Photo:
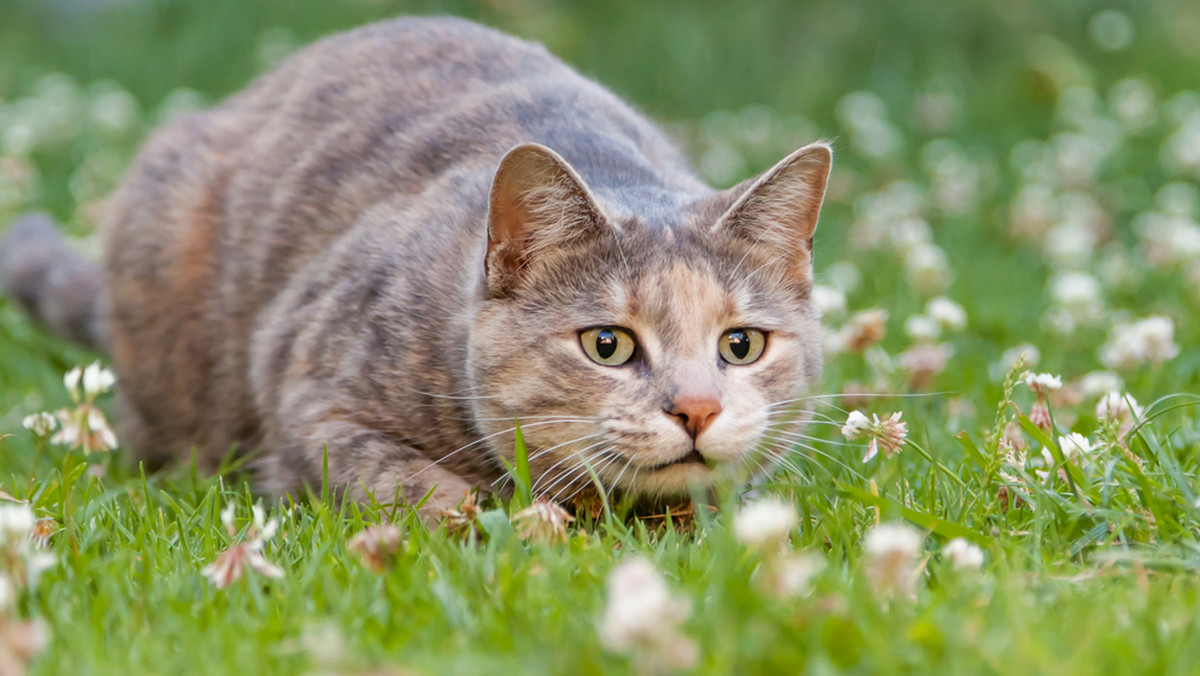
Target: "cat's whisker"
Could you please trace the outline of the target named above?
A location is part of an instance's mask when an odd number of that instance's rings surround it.
[[[590,450],[606,443],[606,440],[603,439],[600,441],[565,455],[544,472],[541,475],[538,479],[534,481],[532,486],[530,487],[531,493],[535,492],[540,484],[558,467],[564,463],[569,461],[578,456],[586,453]],[[565,469],[571,469],[570,465]],[[598,435],[589,435],[593,437]]]
[[[809,444],[789,439],[784,439],[770,438],[765,436],[763,437],[778,443],[783,443],[787,444],[793,449],[802,449],[823,457],[835,463],[859,477],[860,473],[842,459],[826,451],[817,448]]]
[[[580,462],[574,462],[565,466],[555,474],[547,484],[535,494],[538,499],[544,498],[557,486],[562,482],[571,478],[579,471],[582,466]],[[596,458],[603,457],[606,449],[601,449],[593,453],[591,457]],[[572,460],[581,460],[589,456],[585,454],[575,454],[569,458]]]
[[[797,465],[782,453],[765,447],[761,452],[776,465],[801,476],[805,477],[806,473]]]
[[[793,417],[785,419],[781,419],[779,415],[768,414],[767,419],[771,424],[786,425],[792,424],[817,425],[830,425],[840,427],[844,425],[844,421],[833,419],[826,416],[815,419],[805,419],[801,417]]]
[[[588,472],[588,463],[581,461],[579,465],[572,474],[575,475],[558,490],[551,499],[555,502],[560,501],[560,496],[574,484],[581,479],[590,479],[590,472]],[[620,459],[620,455],[613,453],[611,457],[607,457],[601,464],[592,468],[592,470],[597,476],[615,462]],[[581,486],[564,499],[569,499],[575,495],[580,491],[587,487],[587,481],[584,480]]]
[[[834,446],[851,447],[862,445],[858,443],[836,440],[822,438],[791,431],[775,429],[771,431],[775,437],[780,437],[792,440],[800,440],[812,442],[829,444]]]
[[[539,458],[552,451],[567,445],[603,436],[604,432],[600,432],[576,438],[539,451],[528,457],[527,462],[532,463]],[[503,487],[513,480],[510,473],[506,471],[499,477],[492,482],[492,485],[498,489]],[[539,476],[539,480],[563,462],[567,458],[562,458]],[[533,491],[534,487],[532,485],[529,490]],[[591,448],[597,444],[586,447]]]
[[[611,483],[609,487],[605,491],[606,500],[611,498],[612,493],[619,485],[621,479],[628,470],[633,464],[633,459],[622,456],[626,463],[617,476]]]
[[[579,422],[590,422],[607,420],[609,418],[602,416],[562,415],[543,415],[539,416],[515,416],[516,423],[523,424],[523,421],[530,420],[536,421],[545,420],[549,420]],[[499,417],[495,418],[481,417],[471,417],[472,420],[483,422],[510,422],[514,421],[514,417]]]
[[[592,453],[590,457],[585,455],[559,480],[566,479],[565,483],[555,493],[551,500],[557,501],[560,495],[578,481],[585,480],[584,487],[592,472],[598,476],[617,460],[621,459],[621,455],[613,451],[611,445]],[[554,485],[547,487],[547,494]]]
[[[409,480],[418,476],[422,473],[443,462],[456,454],[485,442],[493,438],[513,432],[518,428],[514,426],[501,431],[490,434],[475,440],[431,462],[427,465],[409,476]],[[540,421],[524,426],[529,428],[552,424],[559,424],[559,421]]]
[[[811,413],[811,417],[805,417],[802,415],[785,415],[785,412],[768,413],[766,417],[767,425],[834,425],[840,427],[844,425],[844,421],[833,419],[821,414]]]

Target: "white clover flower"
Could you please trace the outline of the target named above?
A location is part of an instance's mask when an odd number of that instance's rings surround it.
[[[953,331],[962,331],[967,325],[967,314],[962,306],[950,299],[943,296],[939,296],[930,300],[926,305],[925,311],[927,315],[937,321],[943,328]]]
[[[1200,177],[1200,110],[1195,110],[1183,117],[1178,127],[1164,142],[1161,147],[1161,155],[1164,165],[1174,173],[1194,177]]]
[[[1155,197],[1156,206],[1164,215],[1185,218],[1194,218],[1200,205],[1200,190],[1193,183],[1182,181],[1174,181],[1160,188]]]
[[[951,540],[943,547],[942,553],[946,560],[950,562],[953,567],[962,570],[976,570],[982,567],[984,560],[984,554],[981,548],[964,538],[959,537]]]
[[[909,217],[894,223],[889,231],[889,236],[893,249],[898,253],[905,255],[916,247],[930,243],[933,238],[931,226],[923,218]]]
[[[47,412],[39,412],[22,418],[22,426],[32,432],[39,437],[46,437],[53,433],[58,423],[57,419],[51,414]]]
[[[234,502],[229,502],[222,510],[220,514],[220,521],[230,536],[236,535],[237,531],[235,520],[235,514],[236,506]]]
[[[829,285],[845,294],[851,294],[861,286],[861,274],[855,265],[847,261],[840,261],[834,263],[824,270],[823,277],[829,281]]]
[[[942,327],[940,323],[931,317],[924,315],[918,314],[909,316],[905,321],[904,329],[907,336],[915,342],[924,343],[934,342],[940,336]]]
[[[247,567],[268,578],[280,578],[284,576],[284,571],[266,559],[261,551],[262,541],[255,540],[235,544],[218,555],[217,559],[202,569],[201,574],[220,590],[241,578]]]
[[[1115,390],[1123,390],[1122,378],[1112,371],[1093,371],[1086,374],[1080,379],[1078,386],[1084,397],[1089,399]]]
[[[835,317],[843,315],[846,310],[846,297],[844,292],[837,288],[819,284],[812,286],[811,296],[814,305],[823,317]]]
[[[873,425],[870,419],[866,415],[856,410],[850,413],[844,425],[841,430],[842,435],[847,439],[852,441],[860,439],[870,431]]]
[[[1103,305],[1102,287],[1100,281],[1092,275],[1075,271],[1059,272],[1052,277],[1049,284],[1051,297],[1054,303],[1071,311],[1082,318],[1090,318],[1098,314]]]
[[[20,503],[13,504],[0,504],[0,547],[9,546],[27,540],[34,529],[37,519],[32,509],[28,504]]]
[[[381,572],[391,565],[398,553],[403,540],[403,533],[400,528],[392,524],[386,523],[369,526],[356,534],[347,542],[347,549],[357,554],[364,566],[375,572]]]
[[[940,344],[918,344],[905,351],[898,356],[898,361],[901,368],[910,374],[909,385],[910,389],[920,389],[929,385],[945,368],[948,361],[953,355],[954,351],[951,345],[944,343]]]
[[[1044,319],[1045,323],[1057,333],[1063,335],[1071,335],[1081,327],[1097,324],[1104,316],[1104,303],[1101,281],[1091,274],[1075,271],[1064,271],[1056,274],[1049,280],[1048,285],[1052,303]]]
[[[906,255],[905,264],[906,274],[911,285],[918,291],[922,293],[938,293],[944,290],[950,284],[953,274],[947,256],[941,248],[933,244],[923,244],[915,247]]]
[[[1115,369],[1130,369],[1145,363],[1160,364],[1173,358],[1179,354],[1179,346],[1174,343],[1174,325],[1172,320],[1165,316],[1152,316],[1130,324],[1115,327],[1111,333],[1108,342],[1099,349],[1099,357],[1107,367]]]
[[[1101,49],[1111,52],[1123,51],[1131,46],[1136,37],[1136,27],[1134,21],[1123,11],[1116,9],[1105,9],[1092,16],[1088,23],[1088,30],[1092,39]]]
[[[1136,422],[1142,418],[1144,411],[1132,395],[1115,390],[1109,392],[1098,401],[1095,411],[1096,417],[1100,420],[1110,420],[1116,423],[1119,435],[1123,436],[1131,430]]]
[[[110,390],[115,383],[115,377],[111,371],[102,367],[98,361],[89,366],[83,371],[82,378],[84,397],[89,401],[94,400],[97,396]]]
[[[11,576],[11,583],[30,588],[36,587],[38,579],[43,572],[57,563],[57,558],[50,553],[35,551],[33,538],[38,521],[31,507],[24,503],[0,504],[0,561],[7,565],[7,574]]]
[[[544,500],[538,500],[531,505],[513,515],[512,522],[520,539],[534,542],[565,543],[569,536],[566,527],[574,518],[555,502]]]
[[[1013,233],[1020,238],[1040,241],[1058,214],[1056,196],[1054,190],[1044,183],[1031,183],[1022,187],[1017,193],[1010,208],[1010,222]]]
[[[26,550],[24,554],[25,556],[25,580],[28,587],[33,588],[37,586],[38,580],[43,573],[56,565],[58,561],[54,555],[47,552],[37,552]]]
[[[83,373],[83,369],[77,366],[65,372],[63,381],[65,388],[73,401],[78,402],[82,401],[82,394],[79,388],[80,383]]]
[[[665,581],[651,563],[640,557],[627,560],[614,568],[607,578],[607,601],[605,611],[599,630],[601,640],[606,648],[615,652],[635,655],[651,671],[685,668],[694,664],[697,656],[696,646],[681,632],[680,626],[690,613],[690,603],[672,595]]]
[[[1043,396],[1051,391],[1059,390],[1062,386],[1062,381],[1060,376],[1048,373],[1035,373],[1031,371],[1027,371],[1022,376],[1022,381],[1034,392],[1040,396]]]
[[[127,132],[137,123],[140,112],[140,107],[136,99],[129,93],[114,83],[104,83],[104,85],[91,102],[89,115],[94,123],[106,132],[116,134]]]
[[[1152,265],[1162,267],[1170,267],[1184,265],[1200,258],[1200,225],[1191,216],[1163,214],[1152,212],[1145,212],[1134,218],[1133,227],[1145,251],[1145,255]]]
[[[1157,118],[1157,107],[1153,90],[1147,82],[1138,78],[1127,78],[1113,85],[1108,92],[1109,105],[1113,114],[1126,129],[1133,132],[1140,132],[1153,125]]]
[[[864,550],[866,557],[867,574],[877,591],[888,593],[898,592],[911,596],[915,582],[916,564],[925,539],[921,532],[904,523],[885,523],[874,527],[867,533],[864,543]]]
[[[824,559],[812,554],[795,554],[783,558],[767,567],[764,571],[768,590],[774,594],[785,598],[799,596],[808,590],[812,579],[824,569],[825,565]]]
[[[1043,248],[1043,254],[1052,267],[1078,267],[1083,265],[1094,255],[1099,242],[1093,227],[1079,218],[1072,218],[1056,225],[1047,232]]]
[[[262,552],[265,543],[274,536],[278,527],[277,519],[266,520],[264,511],[256,505],[251,507],[252,515],[252,525],[243,541],[235,543],[220,553],[216,559],[201,570],[201,574],[220,590],[241,578],[247,568],[269,578],[282,578],[285,571],[266,559]],[[237,533],[234,503],[230,502],[221,512],[220,519],[222,524],[232,538]]]
[[[1073,432],[1065,436],[1058,436],[1058,445],[1064,456],[1068,461],[1077,457],[1085,457],[1092,451],[1095,446],[1087,437],[1079,433]]]
[[[116,450],[118,442],[103,413],[98,407],[85,401],[73,409],[62,409],[54,413],[62,427],[48,440],[52,443],[80,449],[86,454]]]
[[[857,353],[861,353],[882,341],[886,331],[888,312],[880,308],[871,308],[856,313],[850,317],[840,331],[837,340],[842,349]]]
[[[895,412],[889,417],[881,420],[877,414],[872,414],[871,420],[859,411],[851,411],[842,429],[843,436],[852,441],[864,438],[868,440],[867,451],[863,459],[864,463],[868,462],[882,450],[886,457],[891,457],[901,450],[907,437],[907,424],[900,420],[902,412]]]
[[[1131,417],[1140,418],[1143,413],[1143,409],[1132,395],[1113,390],[1100,399],[1096,407],[1096,417],[1103,419],[1111,419],[1123,422]]]
[[[733,522],[734,535],[740,543],[747,547],[767,551],[778,548],[785,543],[797,525],[798,519],[795,508],[790,504],[774,498],[768,498],[753,502],[741,508],[735,516]]]

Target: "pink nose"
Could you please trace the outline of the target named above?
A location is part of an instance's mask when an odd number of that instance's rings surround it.
[[[697,439],[721,412],[722,408],[717,398],[713,396],[685,396],[676,398],[665,412],[676,419],[688,432],[693,439]]]

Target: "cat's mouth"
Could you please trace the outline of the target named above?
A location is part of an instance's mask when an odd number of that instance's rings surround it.
[[[652,470],[657,471],[680,465],[697,464],[706,465],[706,462],[702,454],[697,450],[693,448],[690,452],[676,459],[653,467]]]

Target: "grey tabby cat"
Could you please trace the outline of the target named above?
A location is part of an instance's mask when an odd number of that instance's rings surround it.
[[[10,293],[53,330],[110,352],[119,383],[117,422],[122,441],[151,465],[186,456],[193,447],[210,470],[231,447],[262,450],[256,469],[260,488],[274,495],[320,482],[326,448],[330,477],[358,499],[430,498],[426,511],[451,506],[470,487],[494,485],[514,452],[514,418],[520,418],[538,494],[562,499],[589,484],[588,464],[609,488],[641,495],[675,495],[724,473],[753,472],[779,453],[771,431],[804,423],[785,403],[804,396],[821,369],[817,314],[810,300],[812,241],[832,159],[827,144],[806,145],[754,180],[717,192],[695,177],[663,133],[604,88],[580,76],[540,47],[458,19],[404,18],[336,35],[302,50],[246,90],[210,111],[177,119],[153,134],[106,210],[104,269],[69,253],[46,217],[31,216],[15,224],[0,247],[0,275]]]

